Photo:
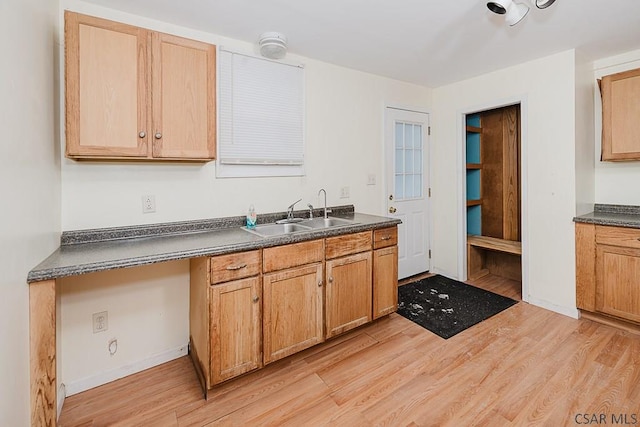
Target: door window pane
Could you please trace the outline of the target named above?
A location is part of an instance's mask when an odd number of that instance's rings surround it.
[[[395,122],[395,157],[394,161],[395,169],[395,196],[396,200],[409,199],[422,197],[423,179],[423,126],[419,124]]]

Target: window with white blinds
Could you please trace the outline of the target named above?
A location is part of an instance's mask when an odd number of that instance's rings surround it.
[[[304,129],[304,69],[300,66],[291,65],[236,53],[220,49],[218,56],[219,107],[218,112],[218,176],[264,176],[303,175],[304,153],[303,139]]]

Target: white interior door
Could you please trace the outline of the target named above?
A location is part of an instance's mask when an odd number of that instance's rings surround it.
[[[387,107],[385,114],[385,130],[387,209],[388,215],[403,220],[398,229],[398,274],[400,279],[428,271],[430,267],[429,250],[429,215],[428,192],[428,138],[429,118],[428,114]]]

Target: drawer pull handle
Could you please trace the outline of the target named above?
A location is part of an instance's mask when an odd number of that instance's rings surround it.
[[[240,270],[247,267],[247,264],[240,264],[242,265],[234,266],[228,266],[226,269],[230,271],[235,271]]]
[[[391,236],[382,236],[381,239],[383,241],[390,240],[391,238]]]
[[[259,297],[258,296],[254,296],[252,300],[255,304],[256,303],[259,301]]]

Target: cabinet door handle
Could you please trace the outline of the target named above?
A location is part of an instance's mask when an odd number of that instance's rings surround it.
[[[391,238],[391,236],[382,236],[381,239],[383,241],[390,240]]]
[[[139,137],[141,138],[145,138],[146,136],[146,132],[144,131],[140,131],[139,133]]]
[[[333,282],[333,278],[331,275],[328,279],[328,280],[331,284]]]
[[[235,271],[240,270],[247,267],[247,264],[240,264],[242,265],[232,266],[228,266],[226,269],[230,271]]]
[[[259,301],[259,297],[258,296],[254,296],[252,300],[255,304],[256,303]]]
[[[161,139],[162,138],[162,134],[159,132],[158,131],[155,135],[156,140],[157,139]]]
[[[323,283],[324,282],[320,281],[318,283],[318,287],[322,287]]]

